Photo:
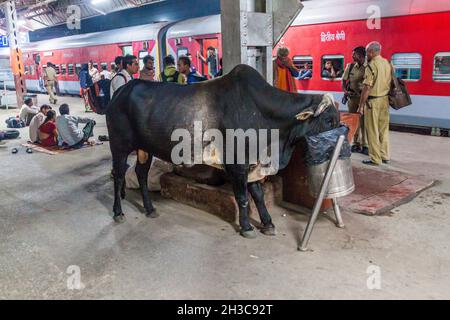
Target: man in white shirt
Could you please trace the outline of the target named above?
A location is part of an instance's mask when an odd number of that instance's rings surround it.
[[[33,100],[30,98],[26,98],[28,99],[25,99],[24,103],[20,110],[19,117],[26,125],[29,125],[32,116],[36,115],[39,111],[38,107],[33,105]]]
[[[102,70],[100,74],[102,80],[111,80],[111,72],[107,70],[107,66],[106,65],[102,65]]]
[[[30,123],[29,130],[29,134],[30,140],[33,144],[39,141],[39,129],[40,127],[44,122],[48,111],[52,109],[50,106],[46,105],[42,105],[40,108],[40,112],[35,116],[33,118]]]
[[[122,63],[123,69],[115,75],[111,82],[111,86],[110,93],[112,98],[115,92],[121,87],[133,79],[133,75],[139,72],[139,64],[136,56],[128,55],[123,58]]]

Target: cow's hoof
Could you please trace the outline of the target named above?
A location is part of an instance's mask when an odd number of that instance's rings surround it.
[[[276,231],[275,226],[271,225],[272,226],[265,226],[260,230],[262,234],[266,235],[267,236],[276,236]]]
[[[119,224],[124,223],[126,219],[124,214],[120,214],[122,215],[113,216],[115,217],[113,218],[116,223]]]
[[[153,209],[152,211],[146,214],[147,219],[148,218],[155,219],[160,217],[161,216],[157,213],[156,209]]]
[[[253,229],[246,231],[242,230],[240,231],[240,235],[245,238],[248,239],[254,239],[258,236],[257,235],[254,229]]]

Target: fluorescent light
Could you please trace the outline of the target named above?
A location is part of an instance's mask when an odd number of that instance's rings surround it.
[[[95,5],[105,2],[110,0],[91,0],[91,4],[94,5]]]

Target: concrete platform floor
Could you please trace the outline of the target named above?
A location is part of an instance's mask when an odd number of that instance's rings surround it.
[[[155,221],[143,217],[138,193],[130,192],[124,207],[128,219],[125,224],[115,225],[111,219],[112,183],[109,176],[110,160],[108,145],[52,156],[36,153],[28,156],[23,149],[18,155],[12,155],[9,148],[20,144],[17,140],[0,148],[0,298],[63,299],[277,299],[383,299],[422,298],[429,299],[450,298],[450,162],[450,139],[392,132],[393,169],[438,180],[438,184],[424,192],[411,202],[392,210],[389,215],[371,217],[344,212],[345,230],[336,229],[329,219],[321,217],[316,225],[311,244],[312,252],[302,253],[297,251],[298,233],[306,227],[307,217],[277,207],[272,213],[279,235],[273,239],[260,235],[256,240],[245,240],[237,235],[232,225],[211,214],[153,195],[161,217]],[[369,290],[367,284],[371,266],[379,267],[381,290]],[[77,98],[61,98],[77,113],[82,114],[81,100]],[[70,290],[68,286],[77,277],[71,273],[79,267],[82,289]],[[105,120],[95,115],[98,125],[95,134],[106,134]],[[4,128],[4,119],[16,111],[0,110],[0,128]],[[22,128],[22,140],[27,138],[27,131]],[[45,96],[39,96],[40,102],[45,101]]]

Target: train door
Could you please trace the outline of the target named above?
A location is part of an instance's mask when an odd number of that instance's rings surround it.
[[[208,57],[208,48],[211,47],[215,48],[216,54],[216,65],[217,69],[219,66],[218,50],[219,46],[219,42],[218,38],[210,38],[208,39],[203,39],[202,42],[202,55],[206,60]],[[208,63],[203,62],[205,63],[202,63],[202,72],[203,74],[208,76],[208,78],[211,78],[210,71],[208,68]],[[217,73],[218,69],[217,70],[213,70],[211,74],[214,75]]]

